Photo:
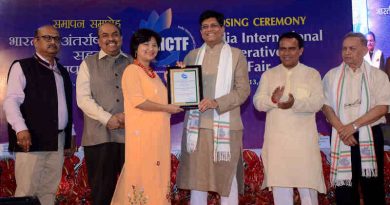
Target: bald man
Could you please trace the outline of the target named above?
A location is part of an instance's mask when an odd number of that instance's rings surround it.
[[[92,203],[95,205],[105,205],[110,204],[115,188],[117,179],[122,169],[124,161],[124,142],[125,138],[123,97],[121,85],[122,74],[127,65],[131,63],[131,59],[121,51],[122,41],[122,36],[120,28],[115,24],[109,22],[102,25],[98,28],[98,42],[101,50],[97,53],[88,57],[81,63],[76,82],[76,89],[77,103],[84,114],[84,125],[82,141],[88,173],[88,178],[92,191]]]

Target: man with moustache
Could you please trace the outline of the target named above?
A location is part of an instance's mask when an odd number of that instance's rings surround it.
[[[9,152],[16,152],[15,165],[15,176],[17,187],[15,193],[16,197],[33,195],[38,197],[42,205],[54,205],[57,189],[61,178],[64,158],[64,148],[66,153],[72,145],[72,84],[68,73],[64,67],[59,63],[56,57],[59,51],[60,45],[60,36],[58,31],[51,25],[46,25],[36,29],[33,42],[36,51],[33,57],[15,61],[11,67],[8,76],[8,83],[7,92],[3,106],[9,126]]]
[[[262,154],[265,176],[262,188],[268,187],[272,189],[274,201],[276,205],[293,205],[293,187],[298,189],[302,205],[318,205],[317,192],[325,193],[326,191],[322,169],[320,150],[318,143],[318,133],[315,119],[315,115],[322,107],[324,98],[320,75],[318,71],[299,62],[299,59],[304,50],[304,42],[301,36],[294,32],[288,32],[283,34],[279,38],[279,53],[281,64],[268,70],[262,74],[260,84],[254,96],[253,101],[255,108],[260,111],[266,112],[266,122]]]
[[[115,189],[117,178],[121,171],[124,161],[124,115],[123,98],[121,84],[122,74],[126,67],[132,61],[121,51],[122,41],[122,36],[120,28],[115,24],[109,22],[102,25],[98,28],[98,42],[101,49],[98,53],[87,57],[81,64],[76,83],[76,88],[77,104],[84,113],[84,125],[82,141],[88,173],[88,178],[92,191],[92,203],[95,205],[109,205]]]
[[[386,73],[385,66],[385,59],[383,53],[380,49],[376,49],[375,47],[376,45],[376,41],[375,34],[371,31],[366,34],[367,43],[367,47],[368,51],[366,55],[365,54],[364,59],[368,62],[374,67],[378,68],[385,71]]]
[[[192,51],[184,58],[184,63],[188,65],[202,65],[202,79],[204,99],[200,103],[197,110],[187,111],[184,124],[185,128],[181,150],[181,159],[178,174],[178,188],[191,189],[191,205],[207,205],[207,192],[212,191],[221,194],[221,205],[231,205],[238,204],[238,190],[242,191],[242,158],[242,144],[243,126],[240,114],[240,105],[244,103],[250,93],[246,58],[239,49],[231,47],[223,40],[224,32],[224,15],[218,12],[209,10],[203,12],[199,17],[200,30],[204,43],[201,48]]]
[[[281,64],[263,73],[260,83],[253,100],[256,109],[267,113],[263,147],[261,156],[262,156],[265,171],[264,176],[263,188],[268,187],[272,190],[275,204],[293,204],[293,188],[297,187],[301,199],[301,203],[305,205],[318,204],[317,192],[325,193],[326,189],[322,172],[322,168],[320,150],[318,143],[318,135],[315,117],[316,112],[321,109],[323,102],[323,95],[321,81],[321,77],[318,71],[299,62],[299,59],[303,52],[303,46],[304,42],[301,36],[294,32],[289,32],[282,34],[279,38],[279,53]]]
[[[322,109],[328,121],[332,125],[331,152],[331,184],[336,187],[336,201],[338,205],[356,205],[360,204],[359,189],[363,195],[364,204],[385,205],[384,178],[384,140],[380,125],[386,122],[384,115],[388,112],[388,108],[390,104],[390,84],[387,75],[382,71],[371,66],[368,62],[364,61],[364,57],[367,52],[367,40],[363,34],[350,32],[344,36],[342,47],[342,56],[343,60],[342,64],[337,67],[330,70],[325,76],[323,80],[325,99],[325,103]]]

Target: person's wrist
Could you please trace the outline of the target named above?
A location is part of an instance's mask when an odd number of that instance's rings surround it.
[[[165,112],[169,112],[169,105],[171,104],[166,104],[168,105],[164,105],[162,108],[162,111]]]
[[[356,123],[352,123],[352,126],[355,131],[359,129],[359,127]]]
[[[213,101],[214,103],[214,109],[217,109],[219,106],[218,102],[214,99]]]

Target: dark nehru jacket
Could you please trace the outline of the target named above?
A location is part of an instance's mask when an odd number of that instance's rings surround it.
[[[48,64],[35,55],[34,57],[15,61],[14,63],[19,62],[26,79],[26,85],[24,90],[25,96],[24,102],[20,106],[20,110],[25,121],[27,127],[31,135],[31,140],[32,144],[29,151],[56,151],[58,148],[58,135],[59,131],[58,124],[58,99],[54,72],[46,67],[44,66]],[[65,149],[70,148],[71,143],[72,125],[72,84],[68,73],[64,67],[57,62],[57,67],[61,74],[63,79],[66,102],[68,113],[68,121],[64,130],[65,132]],[[16,143],[16,134],[10,125],[8,125],[9,141],[9,152],[19,152],[24,151]]]

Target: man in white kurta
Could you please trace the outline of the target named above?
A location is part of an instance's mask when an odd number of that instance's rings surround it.
[[[322,170],[320,151],[318,143],[318,135],[315,118],[315,114],[322,107],[324,98],[322,88],[320,74],[314,69],[299,63],[299,58],[303,51],[303,40],[299,35],[293,32],[289,32],[282,35],[279,40],[279,53],[282,64],[268,70],[262,75],[261,81],[253,100],[256,109],[267,113],[262,157],[264,165],[265,178],[263,184],[263,188],[267,187],[272,188],[275,204],[293,204],[293,188],[297,187],[300,193],[302,204],[318,204],[317,195],[317,191],[325,194],[326,190]]]
[[[339,205],[359,205],[362,197],[365,204],[385,205],[384,170],[384,149],[383,134],[381,130],[381,124],[386,122],[384,115],[388,112],[388,108],[390,104],[390,84],[387,75],[383,72],[369,65],[369,63],[364,61],[363,57],[367,51],[366,45],[367,41],[362,33],[351,33],[346,34],[343,40],[342,53],[343,62],[338,66],[330,70],[325,76],[323,80],[325,100],[324,105],[322,109],[328,121],[332,125],[331,152],[331,168],[330,183],[335,186],[336,202]]]

